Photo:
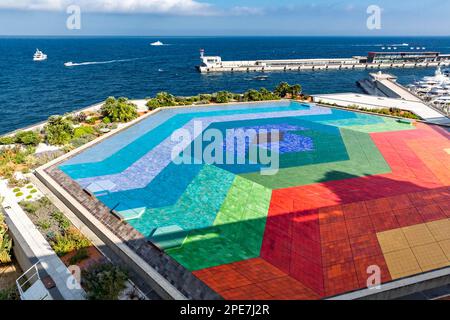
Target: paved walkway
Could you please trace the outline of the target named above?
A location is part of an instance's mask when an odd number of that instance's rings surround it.
[[[370,109],[389,108],[397,108],[410,111],[417,115],[426,121],[432,123],[450,125],[450,119],[434,109],[422,102],[414,101],[410,101],[399,99],[380,97],[362,94],[352,93],[340,93],[336,94],[327,94],[314,96],[314,101],[319,103],[322,102],[336,105],[342,107],[348,107],[354,105],[356,105]]]

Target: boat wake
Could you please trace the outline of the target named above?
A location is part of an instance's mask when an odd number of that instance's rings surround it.
[[[145,59],[146,57],[142,58],[125,59],[115,60],[104,61],[90,62],[80,62],[82,63],[66,62],[64,65],[67,67],[72,67],[81,66],[94,65],[109,64],[123,62],[130,62]]]
[[[407,43],[403,43],[399,44],[393,44],[389,45],[385,44],[357,44],[351,46],[355,47],[407,47],[410,45]]]

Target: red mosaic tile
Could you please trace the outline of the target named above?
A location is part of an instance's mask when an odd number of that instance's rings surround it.
[[[399,195],[397,196],[388,198],[389,203],[391,208],[391,210],[400,210],[409,208],[413,207],[413,205],[407,195]]]
[[[434,204],[432,205],[424,206],[420,206],[416,207],[419,213],[425,222],[430,222],[438,220],[446,219],[447,216],[444,213],[438,205]]]
[[[373,269],[368,267],[375,266],[379,268],[381,280],[381,283],[385,283],[392,280],[390,273],[383,255],[379,255],[373,256],[363,258],[355,259],[354,263],[356,269],[359,285],[362,288],[367,288],[369,284],[372,286],[375,284],[371,281],[368,283],[369,277],[373,275]]]
[[[349,240],[342,240],[336,242],[324,244],[323,242],[322,246],[322,263],[324,267],[327,267],[335,264],[339,264],[351,261],[353,260],[353,256],[352,251]]]
[[[364,202],[355,202],[353,203],[349,203],[342,206],[344,214],[346,220],[349,219],[357,218],[361,217],[368,216],[368,212]]]
[[[376,231],[375,230],[370,217],[366,216],[367,217],[363,217],[352,219],[346,220],[346,224],[349,237],[352,238],[360,236],[366,234],[374,233]]]
[[[355,260],[356,259],[367,258],[373,256],[381,255],[382,253],[376,234],[367,234],[350,239],[350,244],[352,249],[352,253]]]
[[[272,280],[259,282],[257,286],[266,292],[270,293],[272,299],[279,300],[315,300],[320,299],[318,295],[304,285],[290,277],[285,277]]]
[[[294,253],[291,259],[290,277],[291,276],[309,288],[317,294],[321,296],[325,295],[324,281],[321,264],[314,263],[314,262]]]
[[[261,258],[272,264],[284,272],[289,273],[290,264],[291,248],[291,243],[281,239],[276,240],[272,239],[268,239],[264,238],[261,254]]]
[[[242,300],[272,300],[273,296],[258,286],[254,284],[246,286],[237,288],[225,291],[218,292],[224,299],[233,301]]]
[[[398,210],[393,212],[398,223],[400,228],[412,226],[424,223],[424,220],[417,210],[417,209],[413,208],[409,208],[409,209]]]
[[[369,215],[372,215],[376,214],[390,211],[391,209],[390,203],[388,198],[380,198],[382,199],[377,199],[365,201],[365,204],[368,211]]]
[[[250,285],[252,282],[240,273],[235,270],[231,265],[224,265],[216,267],[193,272],[193,274],[204,282],[211,288],[217,292],[222,292],[228,290]]]
[[[336,223],[332,223],[320,226],[320,230],[321,242],[323,243],[327,243],[348,239],[349,237],[347,230],[346,223],[343,221]]]
[[[353,261],[347,263],[341,264],[336,264],[324,269],[325,279],[325,284],[326,296],[330,296],[329,297],[337,295],[350,291],[352,291],[359,287],[357,275]]]
[[[303,257],[316,263],[319,264],[321,263],[321,243],[307,238],[301,239],[299,238],[297,241],[293,241],[291,247],[292,254],[298,254]]]
[[[286,276],[286,274],[279,269],[270,264],[264,260],[259,258],[254,259],[246,260],[232,264],[231,267],[237,271],[246,278],[250,281],[254,283],[256,282],[270,280]]]
[[[433,200],[428,198],[424,192],[416,192],[414,193],[409,193],[408,196],[410,200],[414,207],[431,205],[435,203],[434,202]]]
[[[258,274],[267,273],[260,282],[264,282],[264,287],[255,295],[269,295],[278,299],[306,299],[310,293],[305,293],[305,288],[321,297],[331,296],[367,286],[367,266],[376,265],[381,267],[383,283],[391,280],[376,236],[378,232],[414,225],[447,217],[450,200],[450,188],[447,184],[447,172],[450,168],[445,161],[448,157],[434,147],[447,139],[425,125],[419,124],[417,130],[370,134],[373,140],[391,168],[393,172],[380,175],[325,182],[312,185],[273,191],[273,198],[270,208],[261,255],[267,262],[252,263],[249,259],[248,273],[243,272],[247,266],[232,265],[256,286],[260,286]],[[239,297],[244,290],[251,290],[243,287],[224,290],[232,297]],[[277,270],[274,274],[268,272],[264,264],[271,265]],[[292,290],[287,286],[294,281],[298,282]],[[234,277],[228,275],[227,282]],[[278,277],[284,273],[287,277]]]
[[[334,206],[332,207],[328,207],[320,208],[319,211],[319,221],[321,225],[327,224],[331,223],[344,222],[344,214],[341,206]]]
[[[390,213],[384,213],[376,215],[372,215],[371,217],[371,221],[375,230],[377,233],[386,231],[399,228],[399,224],[395,216],[394,216],[391,211]]]
[[[437,204],[444,214],[449,218],[450,218],[450,201],[446,201],[444,202],[438,202]]]
[[[295,237],[307,238],[319,242],[320,240],[320,231],[319,218],[318,211],[314,210],[314,211],[301,212],[292,217],[293,235]]]

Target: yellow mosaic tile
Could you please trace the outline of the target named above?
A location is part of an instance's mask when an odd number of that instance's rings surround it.
[[[421,224],[419,225],[412,226],[410,227],[402,228],[404,234],[411,248],[412,247],[421,246],[432,243],[436,242],[436,241],[428,228],[426,224]]]
[[[449,261],[450,261],[450,240],[447,240],[439,242],[439,244],[444,253]]]
[[[450,265],[450,263],[438,243],[429,244],[422,246],[416,247],[412,249],[415,256],[423,272],[429,271],[442,268]]]
[[[429,229],[436,241],[439,241],[450,240],[450,219],[444,219],[446,220],[441,220],[428,223],[427,224],[428,229]]]
[[[406,277],[422,273],[422,269],[420,267],[412,251],[410,248],[402,250],[388,253],[384,255],[388,268],[393,280]]]
[[[409,244],[402,230],[400,229],[396,229],[388,231],[379,233],[378,232],[377,237],[381,247],[382,251],[384,254],[401,250],[407,249],[409,248]]]

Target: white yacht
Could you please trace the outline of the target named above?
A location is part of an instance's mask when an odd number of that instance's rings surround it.
[[[164,46],[164,43],[160,42],[162,41],[157,41],[152,43],[151,42],[151,46]]]
[[[448,96],[443,96],[436,98],[431,101],[434,104],[450,104],[450,95],[446,95]]]
[[[450,94],[450,90],[446,88],[441,86],[438,86],[433,88],[427,93],[430,95],[439,96],[448,95]]]
[[[33,61],[43,61],[47,60],[47,55],[43,53],[43,52],[38,49],[37,49],[33,57]]]

